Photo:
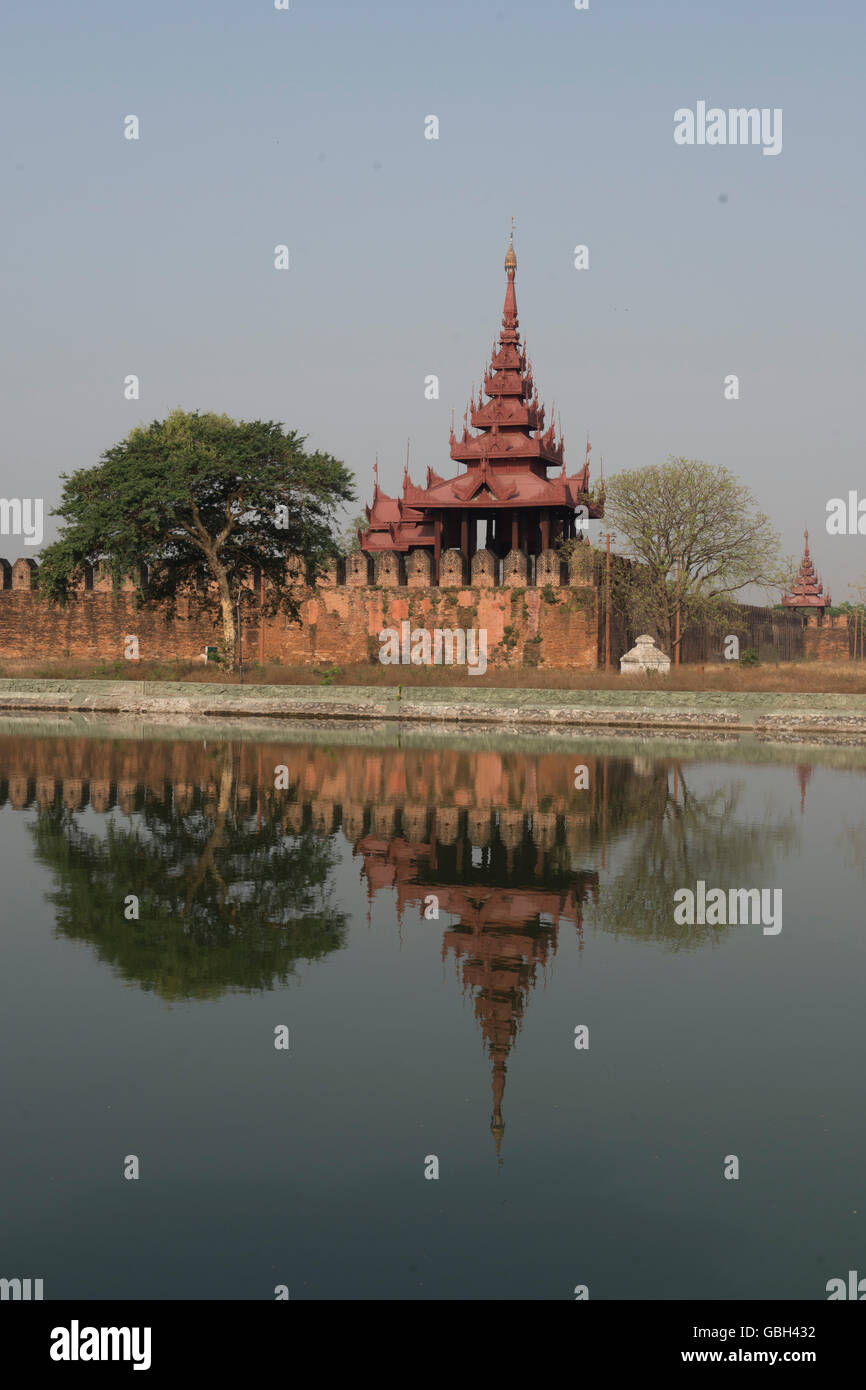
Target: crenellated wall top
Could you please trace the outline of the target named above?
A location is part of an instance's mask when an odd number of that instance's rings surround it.
[[[531,586],[585,586],[593,584],[592,553],[587,545],[585,557],[582,552],[566,562],[558,551],[548,549],[535,558],[522,549],[512,551],[503,557],[483,548],[475,552],[468,567],[459,550],[442,551],[439,586],[486,589]],[[319,578],[317,587],[425,588],[435,586],[433,558],[429,550],[421,548],[404,555],[398,552],[380,552],[375,557],[360,551],[326,565]],[[38,562],[28,556],[11,561],[0,556],[0,594],[15,591],[35,591],[38,585]],[[103,565],[87,565],[81,579],[73,587],[74,594],[111,593],[114,589],[111,575]],[[311,587],[303,560],[291,559],[286,564],[287,578],[291,584]],[[119,587],[121,592],[132,592],[137,586],[129,577]],[[147,574],[143,565],[141,575],[142,587],[146,586]]]

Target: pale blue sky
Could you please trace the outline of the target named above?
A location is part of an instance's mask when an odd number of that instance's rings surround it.
[[[159,418],[176,405],[281,420],[349,463],[367,500],[377,450],[383,487],[398,491],[408,435],[415,478],[430,464],[449,476],[448,431],[452,406],[459,421],[499,326],[510,215],[517,219],[518,306],[542,398],[561,412],[570,470],[580,466],[587,429],[608,473],[682,453],[729,466],[748,482],[794,551],[808,520],[817,564],[839,600],[866,566],[866,539],[826,535],[826,499],[865,487],[863,410],[864,71],[866,8],[852,0],[733,0],[733,4],[591,1],[588,13],[563,0],[333,5],[296,0],[282,13],[268,0],[88,0],[86,4],[13,2],[0,21],[2,128],[2,495],[59,498],[58,474],[88,465],[140,420]],[[673,143],[674,110],[707,104],[783,108],[783,152],[773,159],[754,147],[682,148]],[[123,400],[123,377],[141,376],[141,401]],[[291,270],[273,270],[273,246],[290,245]],[[740,375],[741,400],[723,400],[723,377]],[[573,269],[574,244],[589,244],[590,271]],[[140,117],[141,140],[123,139],[123,116]],[[423,399],[426,374],[440,376],[440,400]],[[440,140],[424,140],[425,115],[439,116]],[[0,537],[0,554],[25,554],[17,538]]]

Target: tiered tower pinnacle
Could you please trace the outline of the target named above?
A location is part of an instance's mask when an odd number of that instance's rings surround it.
[[[476,400],[474,388],[459,437],[451,424],[450,457],[464,466],[464,473],[447,480],[429,466],[424,486],[415,485],[405,470],[402,498],[389,498],[377,485],[372,506],[366,509],[370,527],[361,537],[362,548],[367,552],[402,551],[430,547],[434,556],[434,582],[438,582],[439,559],[442,549],[459,549],[468,565],[476,546],[476,522],[487,521],[487,547],[500,559],[511,550],[521,549],[533,556],[576,534],[575,508],[585,506],[587,518],[603,517],[604,488],[590,494],[589,448],[582,469],[570,476],[566,474],[563,439],[552,417],[545,430],[545,409],[539,400],[525,345],[521,345],[515,286],[517,262],[512,233],[504,263],[507,280],[500,330]],[[558,472],[548,478],[550,467]]]
[[[525,347],[521,347],[515,285],[517,262],[512,236],[505,259],[507,284],[498,344],[494,346],[477,401],[473,397],[465,417],[462,436],[458,439],[452,427],[450,438],[450,456],[477,473],[488,474],[486,485],[497,497],[496,475],[521,464],[539,478],[546,481],[548,466],[562,467],[564,458],[562,438],[557,441],[553,422],[544,434],[545,408],[539,401]],[[479,480],[460,480],[466,484],[465,494],[470,497]],[[473,437],[470,427],[482,433]],[[483,395],[490,397],[485,404]]]
[[[409,907],[422,913],[431,893],[437,896],[440,912],[452,919],[442,938],[442,962],[451,954],[457,963],[464,992],[470,996],[492,1071],[492,1110],[490,1130],[498,1160],[505,1131],[503,1108],[508,1063],[541,970],[545,971],[554,959],[561,928],[567,923],[574,926],[582,942],[583,903],[598,898],[598,872],[567,872],[564,883],[554,854],[526,843],[524,827],[499,826],[487,845],[486,862],[471,871],[473,882],[451,882],[451,871],[464,876],[473,845],[468,835],[456,834],[453,846],[439,843],[435,832],[428,841],[364,834],[354,843],[354,852],[362,857],[369,898],[381,891],[395,889],[398,922]]]
[[[829,591],[825,592],[810,555],[808,529],[804,533],[804,551],[799,570],[790,594],[784,593],[781,600],[782,605],[798,610],[802,610],[807,616],[812,612],[816,612],[819,624],[823,618],[824,610],[831,605],[831,596]]]

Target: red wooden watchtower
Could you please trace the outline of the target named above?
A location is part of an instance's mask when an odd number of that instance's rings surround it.
[[[425,487],[414,484],[405,469],[402,496],[394,499],[381,490],[376,476],[372,505],[366,508],[370,528],[359,535],[363,551],[373,553],[428,548],[432,553],[434,582],[438,582],[441,552],[450,548],[460,549],[468,570],[475,549],[478,520],[486,521],[486,547],[499,558],[516,549],[535,556],[557,542],[576,536],[576,507],[586,507],[585,518],[603,517],[604,488],[590,492],[589,444],[583,468],[570,476],[566,472],[562,434],[558,436],[553,420],[545,431],[545,408],[539,401],[526,351],[520,341],[515,290],[516,260],[512,236],[505,260],[507,284],[500,332],[477,400],[471,399],[461,436],[450,433],[450,458],[464,465],[465,472],[449,480],[428,467]],[[550,468],[558,469],[555,476],[547,476]]]
[[[799,571],[793,585],[791,594],[782,594],[781,605],[800,611],[807,622],[814,616],[819,626],[823,623],[824,611],[831,606],[831,597],[829,592],[824,592],[820,578],[816,571],[810,555],[808,532],[807,528],[804,534],[805,544],[804,552]]]

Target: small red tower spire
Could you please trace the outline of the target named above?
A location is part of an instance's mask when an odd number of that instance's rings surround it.
[[[802,611],[807,617],[810,612],[816,612],[819,623],[823,620],[824,609],[831,605],[831,597],[829,591],[825,592],[810,555],[808,532],[807,527],[804,532],[804,551],[799,570],[790,594],[783,593],[781,600],[783,606]]]

